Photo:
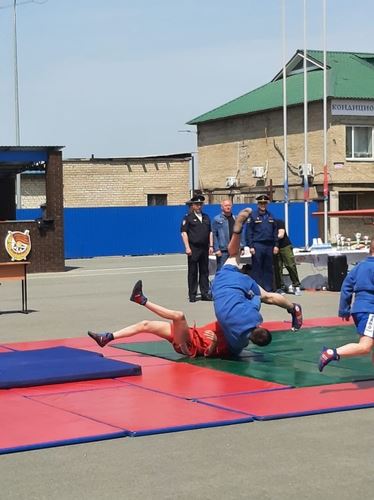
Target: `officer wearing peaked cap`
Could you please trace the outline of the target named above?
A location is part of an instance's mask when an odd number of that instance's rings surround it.
[[[270,198],[265,194],[257,196],[256,200],[258,205],[256,210],[253,211],[248,221],[246,232],[246,242],[250,249],[252,256],[252,276],[255,281],[267,291],[273,291],[273,256],[279,253],[278,235],[278,231],[276,222],[273,216],[267,209]]]
[[[197,290],[199,284],[201,295],[201,300],[211,301],[209,279],[209,255],[213,253],[213,238],[211,228],[211,223],[208,215],[202,212],[202,206],[205,200],[204,195],[194,195],[186,204],[190,206],[190,212],[183,218],[181,226],[181,233],[188,261],[188,282],[189,298],[190,302],[196,302]]]
[[[258,196],[257,195],[256,201],[258,202],[262,201],[260,202],[269,202],[270,200],[269,196],[265,195],[267,194],[263,194]]]
[[[186,202],[187,206],[188,205],[204,203],[205,201],[205,197],[202,195],[196,195]]]

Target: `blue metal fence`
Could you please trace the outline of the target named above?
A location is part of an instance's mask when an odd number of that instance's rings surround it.
[[[176,206],[136,207],[64,208],[65,258],[86,258],[98,256],[131,255],[147,255],[177,253],[184,253],[184,248],[180,234],[181,221],[187,210],[186,205]],[[295,247],[304,246],[304,202],[295,202],[289,204],[290,237]],[[23,209],[17,211],[17,220],[31,220],[40,216],[40,209]],[[269,210],[277,217],[284,218],[284,203],[270,203]],[[318,235],[318,220],[310,215],[309,222],[310,241]],[[220,205],[206,205],[203,210],[212,218],[220,212]],[[311,202],[309,206],[309,214],[317,210],[317,202]],[[234,213],[236,213],[247,205],[234,205]]]

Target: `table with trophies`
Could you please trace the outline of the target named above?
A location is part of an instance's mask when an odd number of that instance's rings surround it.
[[[294,248],[294,254],[296,263],[310,263],[317,267],[327,267],[328,256],[345,255],[347,258],[347,264],[350,265],[354,264],[366,258],[369,253],[369,236],[356,233],[353,238],[346,237],[341,234],[336,234],[336,246],[326,245],[316,242],[307,250],[304,248]]]

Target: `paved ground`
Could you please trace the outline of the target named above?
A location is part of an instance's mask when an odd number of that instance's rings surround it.
[[[371,499],[374,483],[372,472],[374,441],[372,430],[374,409],[345,412],[135,438],[128,438],[0,456],[1,499],[54,500],[89,498],[93,499],[237,499],[242,498],[265,499]],[[20,307],[20,283],[4,283],[0,288],[0,343],[20,341],[84,336],[87,329],[110,330],[152,315],[127,299],[134,282],[143,278],[146,294],[155,301],[173,308],[185,310],[190,321],[202,324],[213,318],[212,304],[205,302],[187,303],[185,258],[181,255],[168,256],[112,258],[67,261],[68,270],[64,273],[29,275],[29,306],[32,312],[26,316],[15,311]],[[306,317],[336,316],[338,294],[331,292],[306,292],[300,299]],[[265,320],[288,319],[284,311],[264,305],[262,312]],[[300,269],[301,277],[319,272],[304,264]]]

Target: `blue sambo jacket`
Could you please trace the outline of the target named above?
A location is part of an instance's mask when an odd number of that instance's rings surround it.
[[[354,313],[359,313],[363,312],[370,313],[374,313],[374,256],[369,256],[369,257],[355,266],[346,277],[342,285],[339,307],[339,311],[338,313],[340,317],[346,317]],[[355,294],[354,302],[351,306],[353,294]]]

